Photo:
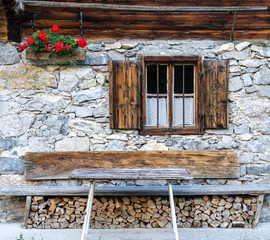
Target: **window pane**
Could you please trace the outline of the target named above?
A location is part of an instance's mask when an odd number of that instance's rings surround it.
[[[159,93],[162,94],[167,94],[167,65],[159,65]]]
[[[147,65],[147,93],[152,94],[156,94],[157,92],[157,65]]]
[[[174,126],[183,126],[183,121],[184,119],[185,125],[194,125],[194,98],[192,97],[185,97],[184,104],[184,112],[183,109],[183,98],[181,97],[174,97],[174,109],[173,107],[174,113],[173,111],[174,119]],[[183,113],[185,114],[185,118],[183,119]]]
[[[183,68],[184,66],[185,74],[185,94],[190,94],[194,93],[194,66],[192,65],[174,65],[174,93],[177,94],[182,94],[183,92]]]
[[[167,126],[168,124],[168,118],[167,101],[167,97],[159,97],[157,100],[157,97],[147,97],[147,120],[146,122],[147,126],[157,126],[157,121],[159,121],[158,124],[160,126]],[[157,120],[157,113],[158,113],[159,117]],[[158,109],[159,111],[156,110]]]

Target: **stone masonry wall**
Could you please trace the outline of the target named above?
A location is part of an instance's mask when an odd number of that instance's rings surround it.
[[[127,41],[105,42],[89,42],[86,48],[86,61],[38,62],[32,62],[25,59],[25,52],[18,52],[14,43],[0,43],[0,188],[9,185],[42,184],[50,185],[61,184],[81,185],[81,181],[26,182],[23,176],[24,156],[26,151],[110,151],[125,150],[129,151],[144,150],[216,150],[229,149],[239,153],[241,168],[241,176],[239,180],[220,179],[222,180],[200,179],[182,182],[182,184],[223,184],[270,183],[270,41],[228,43],[223,41],[169,41],[161,40],[159,41]],[[108,60],[135,60],[140,55],[200,55],[208,59],[230,59],[229,106],[229,129],[223,130],[206,130],[205,135],[140,136],[137,131],[131,130],[123,131],[109,129],[108,66]],[[137,185],[152,184],[151,181],[134,181],[123,182],[113,181],[109,184],[122,185]],[[267,197],[265,206],[263,210],[262,220],[269,221],[269,197]],[[4,206],[0,198],[0,209]],[[154,184],[166,184],[162,181]]]

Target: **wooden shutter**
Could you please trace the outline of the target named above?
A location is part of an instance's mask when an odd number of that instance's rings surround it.
[[[220,60],[203,60],[203,67],[202,80],[203,88],[204,110],[204,128],[219,129],[224,129],[229,127],[228,119],[228,92],[229,70],[229,66],[228,61]]]
[[[110,75],[109,91],[110,111],[110,127],[114,129],[140,129],[140,74],[141,65],[139,61],[134,62],[126,61],[110,61],[109,65]]]

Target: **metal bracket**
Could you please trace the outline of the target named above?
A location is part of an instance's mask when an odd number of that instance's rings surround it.
[[[80,8],[80,20],[79,20],[81,32],[81,38],[83,38],[83,15],[82,8]]]
[[[33,32],[36,32],[36,13],[34,13],[33,18],[33,20],[31,20]]]
[[[234,39],[234,32],[236,24],[237,16],[237,10],[236,12],[235,10],[234,15],[232,26],[231,31],[230,41],[232,42]]]

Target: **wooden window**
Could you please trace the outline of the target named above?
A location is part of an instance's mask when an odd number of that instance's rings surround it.
[[[110,127],[116,129],[139,129],[140,134],[202,134],[205,128],[228,128],[228,61],[217,61],[209,60],[205,61],[200,57],[158,57],[146,56],[141,58],[140,61],[131,62],[127,61],[111,61],[109,66],[110,68]]]

